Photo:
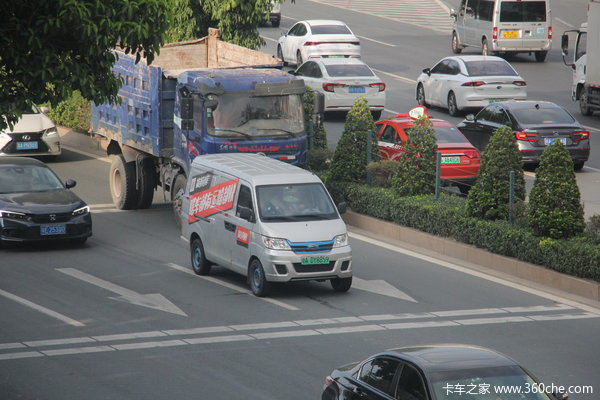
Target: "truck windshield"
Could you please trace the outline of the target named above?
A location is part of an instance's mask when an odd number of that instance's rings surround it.
[[[309,183],[305,184],[294,184],[258,186],[256,190],[259,214],[262,221],[276,222],[327,220],[336,219],[338,216],[336,209],[329,197],[324,186],[320,183]]]
[[[218,105],[213,111],[208,110],[206,115],[208,132],[213,136],[226,137],[244,137],[248,138],[266,136],[286,136],[293,135],[303,132],[304,124],[303,107],[301,95],[261,96],[254,96],[242,93],[226,93],[220,97]]]

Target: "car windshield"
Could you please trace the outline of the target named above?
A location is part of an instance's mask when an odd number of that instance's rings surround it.
[[[311,25],[311,29],[312,33],[317,35],[322,34],[352,34],[348,27],[344,25]]]
[[[324,187],[321,183],[309,183],[303,184],[267,185],[257,187],[257,198],[259,214],[261,221],[276,222],[327,220],[336,219],[338,216],[336,209],[331,200]]]
[[[302,99],[300,95],[258,96],[242,93],[226,93],[220,97],[216,110],[206,110],[207,128],[210,135],[222,137],[238,137],[253,138],[253,137],[297,134],[303,131],[304,121]]]
[[[542,22],[546,21],[546,1],[528,1],[524,2],[518,1],[501,1],[500,16],[500,22]]]
[[[374,75],[370,68],[365,65],[326,65],[325,67],[330,77],[373,77]]]
[[[550,398],[531,376],[527,375],[519,366],[506,366],[436,372],[431,374],[431,380],[437,400],[464,400],[466,396],[481,400],[550,400]]]
[[[535,108],[517,109],[513,110],[512,113],[516,120],[523,125],[545,125],[549,124],[553,125],[562,124],[574,124],[576,121],[568,112],[561,108]]]
[[[467,141],[463,134],[456,128],[451,126],[433,126],[435,133],[437,143],[462,143]]]
[[[481,60],[479,61],[466,61],[465,64],[469,76],[494,76],[498,75],[505,76],[518,76],[517,72],[513,69],[511,65],[505,61],[501,60]]]
[[[64,189],[64,186],[57,176],[49,169],[45,167],[26,165],[21,166],[9,165],[2,165],[0,168],[0,193],[12,193],[46,191]]]

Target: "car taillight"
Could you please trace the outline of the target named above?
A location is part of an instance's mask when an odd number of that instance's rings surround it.
[[[590,132],[586,131],[577,131],[572,133],[573,135],[580,136],[578,137],[573,139],[573,141],[580,141],[584,140],[589,139],[590,135]]]
[[[386,84],[382,82],[378,83],[373,83],[368,86],[373,87],[378,87],[378,90],[381,92],[385,90],[386,88]]]
[[[492,35],[492,39],[496,40],[498,37],[498,29],[499,28],[495,27],[493,29]]]
[[[548,30],[548,39],[552,39],[552,27],[549,27]]]
[[[334,92],[334,88],[337,87],[344,87],[347,85],[343,84],[327,83],[323,83],[322,86],[323,90],[327,91],[328,92]]]
[[[538,133],[522,132],[515,132],[516,139],[519,140],[524,141],[537,142],[538,140],[534,138],[530,137],[532,136],[536,136],[537,134]]]
[[[464,152],[465,156],[472,159],[477,158],[479,158],[479,152],[472,150],[474,151],[466,151]]]
[[[461,86],[472,87],[476,87],[480,86],[485,85],[485,82],[483,81],[474,81],[470,82],[466,82],[461,85]]]
[[[308,41],[310,42],[306,42],[302,45],[307,46],[311,46],[321,44],[318,42],[312,42]]]
[[[513,81],[513,84],[517,86],[525,86],[528,84],[524,81]]]

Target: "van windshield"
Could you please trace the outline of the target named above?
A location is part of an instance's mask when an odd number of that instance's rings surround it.
[[[322,183],[307,183],[302,184],[266,185],[256,187],[259,216],[261,220],[267,222],[280,222],[326,220],[330,220],[339,218],[335,207]]]
[[[546,22],[546,1],[504,1],[501,2],[500,15],[500,22]]]

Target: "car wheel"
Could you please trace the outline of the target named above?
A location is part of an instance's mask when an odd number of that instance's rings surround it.
[[[579,105],[581,114],[585,116],[589,116],[593,114],[593,112],[589,106],[588,104],[587,95],[585,88],[583,88],[580,94],[579,99]]]
[[[380,119],[382,114],[382,111],[380,110],[376,110],[378,111],[372,111],[372,115],[374,120],[376,121]]]
[[[260,297],[267,296],[270,291],[271,285],[266,279],[265,273],[261,263],[258,259],[254,259],[250,264],[249,268],[248,277],[249,283],[251,290],[255,296]]]
[[[460,54],[462,51],[462,47],[460,47],[458,37],[456,33],[457,32],[453,32],[452,37],[451,48],[452,46],[452,52],[455,54]]]
[[[487,56],[492,56],[496,55],[496,53],[492,51],[489,50],[487,39],[484,38],[482,41],[482,55]]]
[[[186,183],[186,177],[182,174],[178,174],[174,179],[171,188],[171,193],[172,207],[176,223],[178,227],[181,227],[183,222],[181,218],[182,198],[184,194]]]
[[[199,238],[195,238],[192,242],[190,247],[191,253],[191,263],[193,271],[198,275],[209,275],[211,269],[211,265],[206,258],[202,242]]]
[[[584,166],[584,162],[577,162],[575,163],[574,164],[574,170],[578,171],[582,170]]]
[[[422,84],[418,84],[417,88],[417,92],[416,99],[419,105],[424,106],[428,106],[426,102],[425,94],[423,85]]]
[[[350,278],[334,278],[330,280],[331,285],[334,291],[339,292],[347,292],[350,288],[352,284],[352,277],[348,277]]]
[[[535,58],[537,62],[544,62],[546,58],[547,54],[547,51],[536,51],[535,54]]]
[[[286,61],[284,60],[281,46],[282,45],[278,45],[277,48],[277,58],[283,61],[284,62]]]
[[[459,112],[456,100],[455,94],[451,91],[448,95],[447,104],[449,115],[453,116],[457,116]]]
[[[303,62],[301,53],[298,49],[296,56],[296,60],[297,66],[300,66]]]
[[[123,156],[119,154],[117,155],[111,155],[111,163],[109,177],[109,185],[113,202],[118,209],[124,210],[135,209],[137,205],[138,195],[136,188],[136,177],[135,162],[126,162]]]

